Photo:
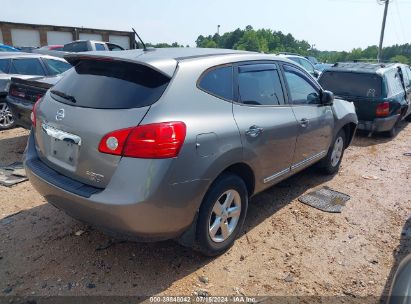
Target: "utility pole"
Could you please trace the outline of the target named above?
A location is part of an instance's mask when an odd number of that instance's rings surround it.
[[[217,35],[219,35],[220,25],[217,25]]]
[[[386,0],[382,1],[385,2],[385,6],[383,18],[381,31],[380,38],[379,46],[378,50],[378,54],[377,59],[379,63],[381,61],[382,51],[383,42],[385,29],[387,13],[388,11],[388,7],[390,0]]]

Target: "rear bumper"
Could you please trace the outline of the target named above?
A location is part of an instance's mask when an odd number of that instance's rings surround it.
[[[396,115],[391,116],[384,118],[377,118],[372,121],[364,121],[360,120],[358,124],[358,129],[360,130],[364,130],[372,132],[382,132],[391,130],[394,126],[400,117],[399,113]]]
[[[31,119],[30,117],[33,106],[33,104],[29,102],[24,102],[14,98],[8,96],[7,95],[6,100],[10,107],[14,116],[15,121],[17,125],[21,126],[27,129],[31,129]]]
[[[151,180],[137,181],[141,173],[136,174],[136,178],[132,183],[122,180],[116,183],[109,183],[105,189],[98,189],[82,192],[71,191],[69,186],[78,187],[84,186],[94,188],[71,180],[74,185],[69,181],[60,184],[56,181],[59,177],[49,177],[37,167],[32,165],[34,161],[39,161],[35,146],[33,133],[31,133],[25,153],[24,162],[28,178],[36,190],[45,197],[48,202],[75,218],[88,223],[104,231],[114,234],[141,241],[154,241],[175,238],[181,235],[193,222],[196,212],[204,194],[208,181],[194,181],[170,185],[165,182],[159,183],[160,187],[150,188],[149,184],[158,184]],[[138,185],[145,183],[146,192],[144,196],[136,196]],[[53,170],[42,163],[42,166],[46,166],[45,170]],[[63,175],[62,178],[69,179]],[[125,165],[130,167],[130,163]],[[112,179],[117,178],[113,175]]]

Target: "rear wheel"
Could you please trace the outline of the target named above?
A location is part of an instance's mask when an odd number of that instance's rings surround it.
[[[230,174],[224,174],[215,181],[208,191],[200,208],[199,213],[199,217],[197,223],[197,249],[206,256],[215,256],[222,253],[231,247],[242,229],[244,222],[248,206],[248,195],[246,186],[243,180],[236,175]]]
[[[332,146],[330,147],[326,157],[322,160],[320,164],[325,174],[335,174],[339,169],[343,156],[346,145],[346,136],[344,130],[340,130],[337,134],[335,138]]]
[[[10,107],[9,106],[5,101],[0,101],[0,130],[5,130],[14,127],[15,123],[14,117]]]

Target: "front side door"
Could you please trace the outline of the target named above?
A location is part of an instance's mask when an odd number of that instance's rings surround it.
[[[239,129],[243,146],[245,160],[252,166],[256,175],[256,191],[280,179],[289,173],[295,147],[298,129],[297,123],[291,106],[286,103],[286,94],[281,74],[276,63],[270,63],[258,63],[244,64],[236,67],[236,98],[237,102],[233,104],[233,113]]]
[[[320,101],[321,88],[311,78],[306,72],[295,66],[284,64],[283,69],[289,95],[289,101],[292,105],[292,108],[298,122],[298,135],[294,157],[292,163],[292,170],[296,170],[307,166],[325,156],[331,143],[333,134],[334,120],[333,114],[331,106],[323,106]]]

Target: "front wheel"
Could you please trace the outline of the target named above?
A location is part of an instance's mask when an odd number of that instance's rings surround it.
[[[330,147],[326,157],[322,160],[320,164],[325,174],[335,174],[339,169],[343,156],[346,145],[346,138],[344,130],[340,130],[337,134],[331,147]]]
[[[246,186],[243,180],[235,174],[224,174],[216,180],[210,188],[205,197],[199,211],[199,215],[197,223],[196,249],[205,255],[210,256],[215,256],[221,254],[231,247],[242,229],[247,211],[248,205],[248,194]]]
[[[14,117],[12,112],[8,104],[4,101],[0,101],[0,130],[5,130],[14,127],[15,123]]]

